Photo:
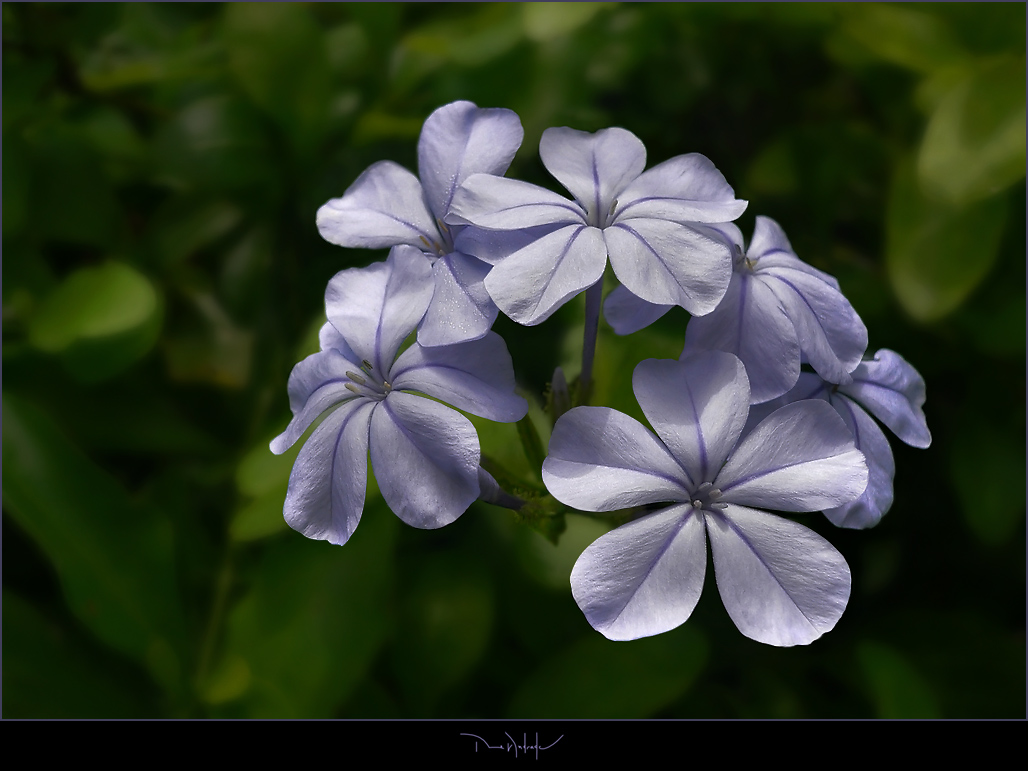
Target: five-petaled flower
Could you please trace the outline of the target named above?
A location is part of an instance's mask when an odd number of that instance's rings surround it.
[[[608,128],[592,134],[567,128],[549,128],[541,135],[540,158],[551,174],[575,197],[573,201],[534,185],[516,180],[482,174],[470,175],[456,193],[447,222],[472,224],[486,230],[512,232],[510,252],[496,260],[484,283],[495,303],[510,317],[525,325],[539,324],[572,297],[601,280],[608,258],[617,277],[632,293],[652,303],[678,305],[697,315],[712,311],[727,289],[732,269],[731,250],[708,226],[733,220],[743,212],[747,203],[737,199],[723,176],[706,157],[695,153],[675,157],[644,172],[647,157],[643,143],[633,134],[621,128]]]
[[[844,557],[816,533],[792,521],[754,508],[801,512],[842,505],[860,496],[867,482],[867,467],[842,419],[823,401],[796,402],[773,413],[740,440],[748,412],[749,385],[743,365],[735,356],[722,352],[702,352],[682,361],[644,360],[634,371],[633,387],[641,408],[657,435],[625,414],[603,407],[577,407],[558,419],[542,471],[545,485],[558,500],[585,511],[607,511],[664,503],[668,504],[602,536],[582,553],[570,576],[574,597],[591,625],[610,639],[627,640],[662,633],[685,623],[699,600],[705,575],[707,537],[710,541],[718,588],[728,613],[744,636],[779,647],[810,643],[834,627],[846,607],[850,591],[850,572]]]
[[[379,248],[405,244],[421,249],[432,265],[433,296],[418,332],[419,343],[428,346],[446,345],[481,338],[490,330],[498,311],[482,284],[490,266],[460,249],[461,226],[450,227],[445,223],[456,189],[469,175],[477,173],[504,174],[521,144],[523,132],[518,116],[508,109],[482,109],[467,101],[458,101],[435,110],[424,123],[418,146],[419,178],[393,161],[377,162],[364,171],[340,198],[328,201],[317,212],[317,224],[322,237],[334,244],[349,247]]]
[[[500,422],[515,422],[527,413],[527,401],[515,394],[512,363],[503,340],[491,331],[480,339],[456,345],[427,348],[415,343],[397,356],[400,347],[424,315],[433,295],[432,265],[412,246],[393,247],[386,262],[340,272],[330,281],[326,294],[327,323],[321,330],[321,351],[298,363],[290,376],[288,389],[294,417],[284,433],[271,442],[271,450],[279,455],[295,443],[322,413],[334,408],[309,438],[297,457],[289,482],[284,511],[288,524],[308,537],[343,544],[350,538],[364,510],[368,452],[385,503],[404,521],[418,528],[437,528],[456,520],[480,494],[480,449],[476,431],[468,419],[436,398],[468,412]]]

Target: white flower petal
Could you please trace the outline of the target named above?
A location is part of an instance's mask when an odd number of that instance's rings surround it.
[[[606,296],[603,305],[604,316],[617,335],[627,335],[646,327],[667,313],[674,305],[658,305],[645,301],[631,293],[625,286],[619,285]]]
[[[867,346],[867,330],[857,313],[843,295],[829,284],[807,272],[785,267],[761,269],[760,275],[768,280],[768,285],[778,298],[796,329],[801,348],[813,368],[824,378],[834,383],[847,383],[850,379],[850,372],[859,364]]]
[[[339,350],[329,349],[309,356],[294,366],[288,381],[288,390],[291,409],[295,415],[284,432],[271,442],[270,449],[275,454],[282,454],[297,441],[310,426],[324,411],[337,404],[359,398],[355,393],[345,387],[350,381],[346,371],[359,371],[359,365],[348,359]]]
[[[662,633],[678,627],[688,619],[696,605],[702,590],[706,564],[706,546],[702,516],[689,505],[679,505],[648,515],[609,532],[590,545],[580,556],[571,573],[572,594],[591,625],[610,640],[630,640]]]
[[[784,518],[739,506],[729,505],[722,514],[706,514],[707,531],[710,540],[718,589],[728,613],[744,635],[759,642],[782,647],[809,644],[834,627],[847,607],[851,586],[850,570],[843,556],[825,540],[811,530]]]
[[[413,345],[401,354],[390,373],[392,388],[399,390],[415,390],[441,400],[461,410],[499,422],[514,422],[524,417],[528,408],[526,400],[514,393],[515,383],[511,357],[502,338],[494,332],[488,332],[483,338],[465,343],[431,348]]]

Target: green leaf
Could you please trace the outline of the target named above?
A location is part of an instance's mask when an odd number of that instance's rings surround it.
[[[201,691],[210,703],[235,701],[231,708],[250,718],[331,718],[363,677],[386,637],[390,621],[390,596],[394,570],[394,546],[399,522],[382,504],[366,505],[360,526],[345,547],[305,539],[297,533],[268,543],[252,588],[232,610],[229,617],[223,659],[208,682],[201,684]]]
[[[158,304],[156,290],[148,279],[129,265],[119,262],[109,261],[98,267],[82,268],[72,273],[43,301],[32,319],[30,327],[30,340],[36,347],[48,352],[61,351],[78,339],[110,337],[143,325],[156,313]]]
[[[886,719],[903,719],[907,718],[930,719],[941,717],[937,701],[928,684],[922,676],[900,652],[886,645],[868,641],[857,644],[857,660],[863,674],[863,680],[876,709],[876,717]]]
[[[181,685],[182,617],[174,573],[170,525],[158,510],[136,510],[119,484],[72,445],[44,412],[7,392],[3,396],[4,508],[40,547],[56,569],[70,610],[103,642],[146,665],[157,682],[172,691]]]
[[[159,336],[162,317],[160,299],[154,286],[146,276],[125,263],[109,261],[97,267],[82,268],[72,273],[44,299],[30,320],[29,339],[35,347],[51,353],[61,353],[65,363],[76,377],[85,382],[95,382],[118,374],[148,352]]]
[[[960,306],[988,274],[995,263],[1006,217],[1006,202],[1001,197],[960,208],[927,199],[919,188],[912,164],[906,161],[898,169],[890,190],[886,222],[887,238],[886,266],[890,282],[901,305],[916,321],[927,322],[938,320]]]
[[[683,695],[706,665],[708,645],[699,632],[687,627],[681,627],[668,633],[629,642],[611,642],[594,631],[543,663],[515,694],[509,712],[510,718],[559,719],[634,719],[652,717]]]
[[[1006,57],[986,63],[959,81],[942,96],[929,120],[918,158],[918,171],[923,190],[954,206],[963,206],[999,193],[1024,178],[1026,158],[1025,60]]]

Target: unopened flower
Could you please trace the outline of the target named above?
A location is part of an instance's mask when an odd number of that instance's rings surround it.
[[[506,109],[482,109],[467,101],[458,101],[437,109],[426,120],[418,143],[419,178],[395,162],[383,161],[372,165],[349,187],[341,198],[330,200],[318,210],[317,223],[321,235],[332,243],[348,247],[380,248],[403,244],[419,248],[432,264],[431,282],[435,289],[418,334],[419,343],[432,347],[482,338],[494,323],[498,311],[482,284],[490,266],[454,246],[462,226],[451,227],[445,223],[456,189],[469,175],[477,173],[504,174],[521,143],[524,134],[516,113]]]
[[[735,220],[746,208],[708,158],[697,154],[681,155],[645,171],[646,149],[636,136],[622,128],[608,128],[592,134],[567,128],[549,128],[543,133],[539,155],[549,172],[574,196],[574,201],[525,182],[482,174],[469,176],[455,195],[449,222],[470,223],[483,229],[533,235],[531,241],[513,234],[510,251],[492,268],[484,284],[497,305],[509,316],[523,325],[538,325],[573,296],[599,282],[609,257],[616,276],[631,292],[652,303],[679,305],[698,315],[712,310],[725,292],[731,273],[731,249],[711,233],[707,225]]]
[[[437,528],[456,520],[480,494],[480,449],[476,431],[466,417],[436,400],[444,401],[462,410],[500,422],[515,422],[527,413],[527,402],[515,394],[512,362],[503,341],[491,331],[478,340],[450,346],[427,348],[415,343],[397,356],[402,343],[421,320],[432,298],[432,265],[413,247],[401,246],[392,249],[387,262],[340,272],[331,280],[326,293],[327,324],[321,329],[321,351],[298,363],[290,376],[288,388],[294,419],[270,447],[277,455],[287,450],[325,411],[332,410],[304,444],[292,469],[283,512],[289,525],[309,537],[344,544],[356,528],[364,506],[368,454],[385,503],[404,521],[418,528]]]
[[[730,353],[704,352],[680,361],[645,360],[637,366],[632,380],[637,400],[657,435],[623,413],[601,407],[578,407],[565,414],[555,426],[542,474],[547,488],[559,501],[585,511],[610,511],[629,507],[665,505],[604,535],[583,552],[571,573],[572,592],[590,624],[611,640],[626,640],[663,633],[687,621],[701,595],[706,563],[706,541],[709,536],[719,592],[731,618],[746,637],[780,647],[809,643],[834,627],[846,607],[850,591],[850,572],[844,557],[816,533],[792,521],[759,510],[812,511],[840,505],[858,497],[867,483],[867,469],[845,425],[828,405],[818,401],[798,402],[777,410],[740,441],[748,413],[749,385],[743,364]]]

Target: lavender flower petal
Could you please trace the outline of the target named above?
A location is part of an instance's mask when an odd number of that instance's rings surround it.
[[[738,358],[724,352],[703,352],[680,361],[651,359],[640,362],[633,373],[633,390],[647,419],[660,438],[685,469],[694,485],[713,480],[736,444],[745,422],[749,397],[749,388],[745,370]]]
[[[352,362],[359,362],[361,357],[354,353],[347,342],[335,327],[330,322],[326,322],[319,331],[319,342],[321,350],[325,351],[334,349],[341,353],[346,359]]]
[[[475,258],[456,251],[438,258],[432,266],[434,289],[432,300],[418,330],[418,342],[426,346],[441,346],[459,343],[480,338],[488,332],[498,315],[498,309],[485,288],[484,281],[490,266]]]
[[[704,316],[693,317],[686,328],[685,353],[706,350],[718,350],[732,353],[741,359],[746,368],[751,388],[750,398],[753,403],[761,403],[776,398],[792,388],[800,374],[800,346],[794,326],[774,293],[758,275],[745,271],[734,273],[725,296],[714,311]]]
[[[337,409],[316,429],[302,448],[292,469],[284,505],[284,517],[289,526],[310,538],[341,545],[347,541],[359,523],[365,499],[369,434],[369,424],[375,404],[365,400],[353,400]]]
[[[728,613],[744,635],[759,642],[782,647],[809,644],[834,627],[844,611],[849,599],[851,584],[850,570],[843,556],[816,533],[789,520],[740,506],[729,505],[723,514],[707,514],[707,523],[718,589]]]
[[[503,230],[517,230],[536,226],[577,223],[586,224],[586,214],[580,205],[557,194],[523,181],[483,174],[476,174],[468,177],[454,196],[446,222],[454,224],[472,224],[486,229]]]
[[[634,294],[650,303],[679,305],[695,315],[710,313],[725,294],[732,274],[731,250],[722,239],[704,231],[701,226],[691,227],[672,222],[652,219],[629,219],[621,221],[603,231],[613,270],[621,282]]]
[[[550,493],[561,502],[584,511],[606,511],[664,501],[688,501],[689,479],[684,470],[661,442],[639,422],[617,411],[603,407],[577,407],[566,413],[557,421],[549,443],[549,453],[542,467],[543,480]]]
[[[797,331],[802,349],[811,365],[822,377],[835,383],[847,383],[850,379],[850,372],[859,364],[867,345],[867,330],[855,311],[842,294],[823,281],[805,272],[783,266],[760,271],[762,275],[775,277],[768,284],[786,310]]]
[[[514,422],[524,417],[528,408],[526,400],[514,393],[515,384],[511,357],[502,338],[494,332],[490,332],[480,339],[460,344],[431,348],[415,345],[403,352],[397,360],[390,373],[392,387],[397,390],[412,389],[446,402],[461,410],[499,422]]]
[[[447,215],[456,190],[469,175],[476,173],[502,175],[510,165],[523,139],[523,130],[518,116],[509,109],[480,109],[469,101],[458,101],[438,108],[425,121],[418,143],[418,159],[419,175],[426,199],[434,215],[441,220]]]
[[[642,142],[633,133],[621,128],[610,128],[591,133],[564,127],[544,130],[540,143],[540,158],[547,169],[575,198],[587,210],[590,225],[604,227],[613,199],[630,183],[642,173],[646,162],[646,151]]]
[[[617,335],[625,335],[633,333],[646,327],[663,316],[675,306],[670,304],[666,305],[658,305],[645,301],[633,294],[623,285],[619,285],[606,296],[603,305],[604,316]]]
[[[397,246],[392,249],[386,262],[373,264],[365,268],[344,270],[331,278],[326,291],[326,311],[329,319],[357,355],[373,364],[379,373],[385,373],[393,361],[400,345],[424,316],[433,294],[432,266],[420,251],[410,246]]]
[[[931,442],[931,437],[922,408],[926,398],[924,380],[916,370],[898,354],[888,349],[880,349],[873,360],[863,362],[852,372],[852,382],[838,389],[860,403],[907,444],[919,448],[927,448]]]
[[[393,391],[375,409],[370,428],[370,452],[373,469],[384,499],[391,510],[406,523],[422,529],[438,528],[455,521],[479,495],[478,470],[480,459],[478,437],[472,424],[455,410],[424,397]]]
[[[666,632],[684,623],[695,608],[703,587],[706,563],[706,541],[702,516],[689,505],[678,505],[649,515],[611,531],[594,542],[581,554],[571,573],[572,593],[590,624],[610,640],[630,640]]]
[[[455,251],[470,255],[489,265],[495,265],[510,255],[542,237],[559,229],[562,225],[542,225],[518,230],[507,231],[503,230],[494,231],[472,226],[462,227],[456,234],[454,240]]]
[[[330,349],[309,356],[294,366],[288,381],[288,390],[291,409],[295,415],[284,432],[271,442],[270,449],[275,454],[282,454],[291,447],[323,412],[333,406],[356,398],[355,394],[345,387],[350,380],[345,373],[359,369],[359,365],[348,359],[338,350]]]
[[[316,221],[320,234],[331,243],[347,247],[384,248],[399,244],[421,246],[439,239],[437,227],[425,201],[421,184],[416,176],[392,161],[383,161],[374,164],[364,171],[340,198],[332,199],[318,209]]]
[[[606,250],[601,232],[597,229],[578,224],[565,227],[541,238],[503,260],[491,270],[485,280],[486,289],[499,308],[517,322],[529,326],[541,323],[568,299],[601,280],[606,263]]]
[[[833,407],[843,418],[854,437],[856,448],[864,454],[869,474],[867,487],[858,499],[838,507],[825,509],[824,513],[833,524],[840,527],[862,529],[875,526],[890,508],[893,501],[893,481],[895,473],[895,463],[889,442],[876,422],[858,405],[845,396],[836,393],[831,400]]]
[[[618,203],[614,210],[615,220],[641,217],[675,221],[681,223],[726,223],[736,219],[745,211],[748,202],[735,199],[734,191],[711,161],[702,155],[693,153],[675,157],[653,167],[640,175],[618,194]]]
[[[839,415],[825,401],[808,400],[787,405],[774,412],[744,437],[715,480],[714,486],[721,490],[724,502],[787,511],[814,511],[847,503],[857,498],[866,488],[868,474],[863,455],[854,446],[852,436]]]

